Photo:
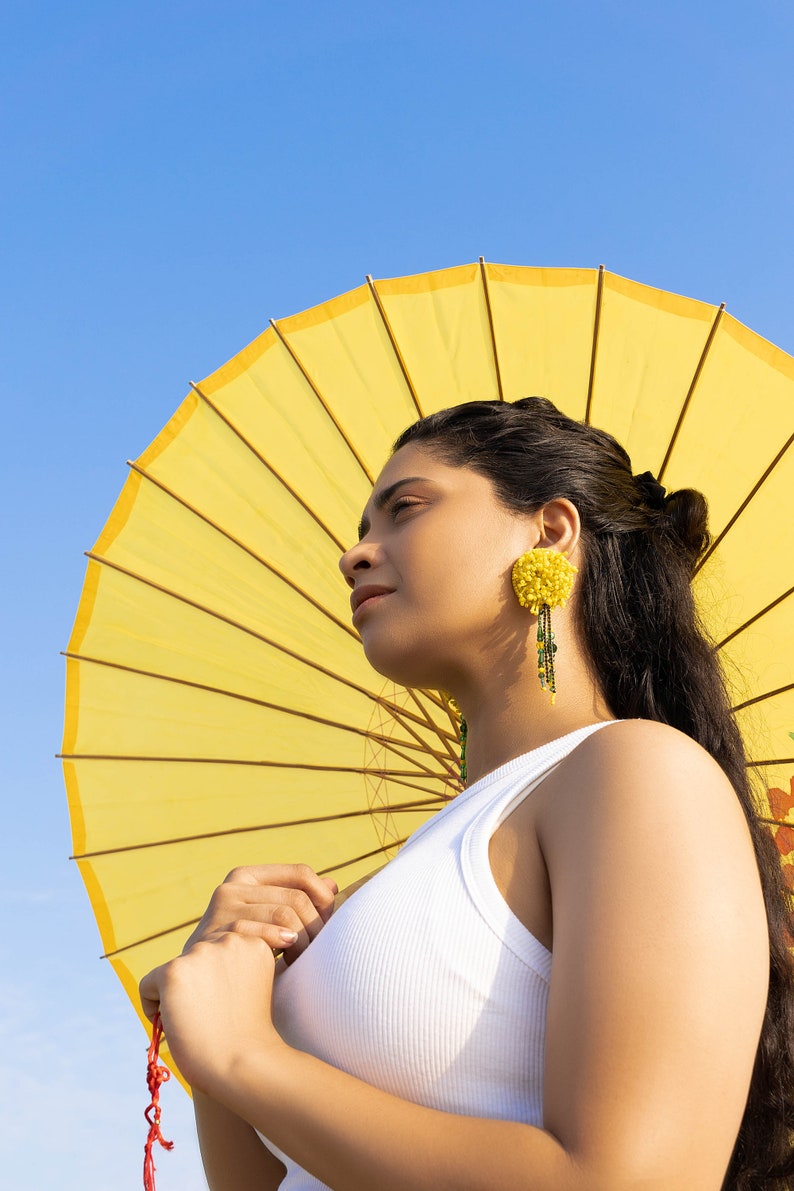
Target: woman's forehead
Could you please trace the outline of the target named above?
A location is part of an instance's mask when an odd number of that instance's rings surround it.
[[[437,472],[437,464],[427,452],[408,445],[390,457],[374,484],[372,493],[363,511],[359,531],[359,537],[369,524],[372,510],[382,508],[396,491],[407,483],[433,479],[433,471]]]
[[[405,472],[406,468],[415,468],[419,461],[427,464],[440,462],[426,446],[422,444],[409,443],[393,453],[386,462],[374,484],[376,489],[381,482],[383,477],[388,477],[385,482],[391,482],[392,473]]]
[[[394,453],[387,462],[376,480],[365,510],[365,514],[384,505],[397,487],[409,482],[427,481],[432,484],[447,488],[461,486],[493,489],[490,480],[473,468],[447,462],[425,444],[409,443]]]
[[[368,507],[374,501],[383,490],[400,478],[422,472],[417,452],[410,446],[401,449],[389,457],[374,482],[372,492],[368,501]]]

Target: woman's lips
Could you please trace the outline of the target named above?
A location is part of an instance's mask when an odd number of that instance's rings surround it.
[[[369,607],[387,595],[392,593],[393,589],[389,589],[381,586],[372,585],[368,585],[354,591],[351,597],[351,606],[353,610],[353,621],[354,625],[360,613],[365,607]]]

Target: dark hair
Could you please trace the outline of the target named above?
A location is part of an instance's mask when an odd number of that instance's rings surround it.
[[[396,441],[394,451],[410,443],[421,444],[446,463],[468,467],[490,478],[500,499],[511,509],[530,512],[557,498],[569,498],[581,517],[583,556],[578,583],[578,629],[608,704],[617,718],[647,718],[672,725],[697,741],[716,759],[732,783],[748,821],[763,887],[770,936],[770,979],[767,1005],[746,1108],[724,1184],[724,1191],[785,1191],[794,1175],[794,969],[788,948],[794,923],[777,848],[754,803],[742,741],[731,709],[716,653],[700,623],[690,584],[697,564],[709,544],[706,500],[702,494],[687,488],[668,494],[649,472],[635,478],[628,454],[609,434],[565,416],[548,400],[532,397],[509,403],[492,401],[474,402],[441,411],[412,424]]]

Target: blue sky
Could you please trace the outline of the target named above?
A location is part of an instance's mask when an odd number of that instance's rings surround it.
[[[85,560],[125,478],[124,459],[138,455],[177,406],[188,386],[234,354],[274,317],[286,316],[361,283],[366,273],[389,277],[486,258],[515,264],[596,266],[712,302],[725,301],[731,313],[790,352],[794,350],[794,84],[794,11],[786,1],[729,2],[442,2],[273,4],[264,0],[29,3],[0,6],[2,101],[0,108],[3,464],[0,474],[6,566],[2,590],[5,668],[3,717],[5,860],[0,876],[0,1116],[0,1164],[15,1191],[131,1191],[141,1186],[145,1038],[111,970],[99,960],[99,939],[78,874],[68,860],[70,838],[59,766],[64,649],[80,593]],[[172,1086],[163,1091],[166,1133],[176,1136],[177,1150],[158,1159],[158,1191],[203,1188],[184,1093]]]

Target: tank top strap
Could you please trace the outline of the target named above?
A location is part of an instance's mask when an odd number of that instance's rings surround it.
[[[489,848],[490,840],[499,826],[578,745],[612,720],[594,724],[575,731],[517,760],[527,762],[514,777],[482,805],[471,819],[462,837],[460,855],[463,877],[468,890],[481,915],[507,948],[522,962],[529,965],[545,980],[549,981],[551,970],[551,953],[523,924],[511,911],[496,883],[490,865]]]

